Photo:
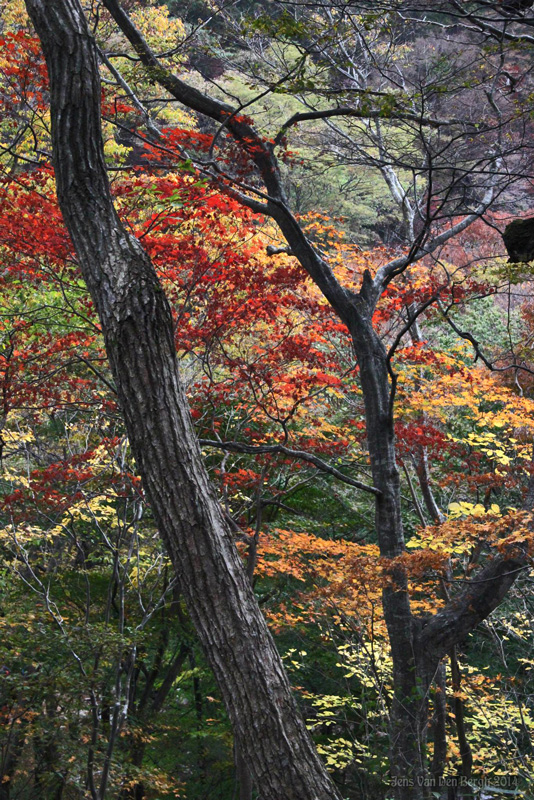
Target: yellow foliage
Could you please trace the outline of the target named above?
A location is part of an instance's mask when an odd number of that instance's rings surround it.
[[[132,10],[131,18],[141,31],[151,47],[160,54],[178,47],[186,34],[185,27],[179,18],[170,16],[169,9],[164,5],[154,4]]]

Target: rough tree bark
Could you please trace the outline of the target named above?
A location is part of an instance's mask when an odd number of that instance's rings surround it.
[[[103,157],[100,116],[100,83],[96,48],[78,0],[26,0],[27,9],[42,43],[50,79],[53,150],[59,203],[84,276],[99,314],[107,350],[131,444],[153,512],[176,571],[182,591],[202,645],[220,687],[239,748],[247,762],[263,800],[335,800],[339,796],[316,753],[297,708],[283,666],[256,601],[203,466],[178,371],[170,309],[151,262],[137,240],[127,233],[114,210]]]

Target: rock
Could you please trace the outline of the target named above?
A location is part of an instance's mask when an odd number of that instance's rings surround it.
[[[534,216],[529,218],[516,220],[507,225],[503,235],[503,239],[509,256],[509,263],[529,262],[534,260]]]

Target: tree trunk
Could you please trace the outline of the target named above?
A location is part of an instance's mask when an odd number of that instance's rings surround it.
[[[432,668],[418,652],[418,625],[411,612],[405,571],[394,566],[390,573],[390,584],[383,590],[383,608],[390,641],[393,664],[394,693],[390,719],[390,769],[393,796],[403,800],[421,800],[426,796],[425,785],[427,775],[425,750],[428,707],[428,691],[433,675]],[[365,403],[367,438],[374,486],[381,491],[376,500],[375,521],[381,556],[394,559],[405,551],[401,512],[400,484],[395,454],[394,428],[386,350],[371,323],[372,313],[366,314],[364,307],[350,327],[360,371],[360,380]]]
[[[472,752],[466,734],[464,714],[464,704],[460,695],[461,689],[461,674],[457,656],[457,648],[453,647],[450,654],[451,670],[451,676],[453,695],[453,706],[461,760],[461,775],[466,781],[470,779],[472,775],[473,759]]]
[[[26,5],[43,46],[50,78],[53,149],[59,203],[86,281],[100,317],[108,355],[131,444],[153,513],[179,579],[181,589],[207,658],[215,674],[229,714],[239,748],[247,760],[263,800],[333,800],[339,796],[316,753],[297,708],[283,666],[251,588],[202,463],[178,370],[170,309],[151,262],[139,243],[122,226],[113,206],[103,158],[100,122],[100,88],[96,50],[78,0],[26,0]]]
[[[434,711],[432,724],[434,748],[431,770],[433,785],[432,787],[434,792],[439,791],[440,785],[446,764],[447,750],[447,733],[446,729],[447,715],[446,688],[446,671],[444,663],[441,662],[436,673],[434,701]]]

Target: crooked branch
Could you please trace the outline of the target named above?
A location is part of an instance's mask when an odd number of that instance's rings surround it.
[[[280,445],[248,445],[243,443],[232,441],[227,442],[204,439],[199,439],[200,445],[240,453],[251,454],[255,455],[265,453],[286,455],[296,459],[302,460],[312,464],[321,471],[331,475],[341,481],[361,490],[378,496],[382,493],[375,487],[349,477],[336,468],[314,455],[300,450],[296,450]]]

